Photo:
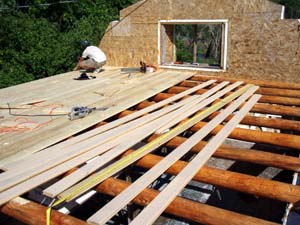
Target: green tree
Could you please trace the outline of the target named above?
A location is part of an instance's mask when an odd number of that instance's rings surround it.
[[[120,0],[116,1],[106,0],[80,0],[68,1],[64,4],[57,0],[3,0],[0,4],[1,9],[0,38],[0,89],[9,86],[69,71],[73,68],[81,51],[79,44],[81,40],[87,40],[94,45],[98,45],[100,40],[106,29],[110,21],[114,20],[118,18],[119,10],[135,2],[134,0]]]
[[[1,19],[0,28],[0,88],[1,88],[57,74],[71,70],[74,66],[81,50],[79,44],[80,40],[89,40],[93,45],[98,45],[110,21],[118,19],[120,10],[138,1],[136,0],[70,0],[66,1],[52,0],[2,0],[0,3],[0,15]],[[300,0],[274,0],[272,1],[286,5],[286,18],[300,18]],[[190,50],[181,52],[180,60],[186,60],[190,55]]]

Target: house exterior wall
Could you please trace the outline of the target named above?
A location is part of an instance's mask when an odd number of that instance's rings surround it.
[[[190,0],[186,1],[178,0],[143,0],[121,11],[121,22],[112,22],[109,26],[106,33],[101,41],[100,46],[107,55],[107,64],[113,66],[138,66],[141,59],[149,64],[158,64],[158,55],[160,54],[158,46],[158,20],[187,19],[201,20],[206,19],[229,19],[228,47],[228,67],[226,72],[221,72],[213,73],[212,75],[254,79],[279,80],[293,82],[300,82],[300,22],[297,20],[280,20],[282,8],[282,6],[265,0]]]

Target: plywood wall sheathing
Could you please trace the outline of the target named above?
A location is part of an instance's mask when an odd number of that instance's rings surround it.
[[[108,64],[114,66],[138,66],[140,60],[143,60],[150,64],[158,64],[158,20],[184,19],[229,19],[228,60],[228,70],[224,73],[216,73],[220,76],[242,78],[260,79],[296,82],[300,82],[300,24],[298,20],[281,20],[282,6],[266,0],[214,0],[210,1],[190,0],[186,1],[174,0],[149,0],[147,1],[141,1],[125,9],[120,12],[121,21],[118,25],[114,21],[110,26],[115,25],[101,40],[100,47],[104,50],[108,57]],[[167,44],[167,49],[171,46]],[[167,58],[172,57],[167,54]]]

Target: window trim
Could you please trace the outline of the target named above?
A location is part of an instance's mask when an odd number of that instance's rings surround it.
[[[228,48],[228,27],[229,20],[227,19],[203,19],[199,20],[191,19],[174,19],[170,20],[159,20],[158,23],[158,64],[160,68],[177,69],[186,70],[207,71],[219,72],[223,72],[227,71]],[[218,69],[200,68],[195,68],[174,66],[170,66],[162,65],[161,56],[161,36],[162,26],[167,25],[170,24],[224,24],[224,43],[221,44],[224,45],[223,54],[223,58],[221,64],[222,68]]]

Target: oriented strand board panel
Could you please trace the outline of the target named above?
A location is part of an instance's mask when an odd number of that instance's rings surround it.
[[[149,64],[158,64],[158,20],[185,19],[229,19],[228,50],[228,70],[224,73],[213,73],[217,75],[229,77],[259,79],[298,82],[300,81],[300,24],[299,20],[280,20],[282,10],[282,6],[266,0],[213,0],[209,1],[195,0],[182,1],[182,0],[150,0],[146,1],[141,1],[121,11],[120,16],[125,19],[119,23],[113,22],[101,41],[100,46],[107,55],[109,65],[116,66],[137,66],[140,60],[144,60]]]

